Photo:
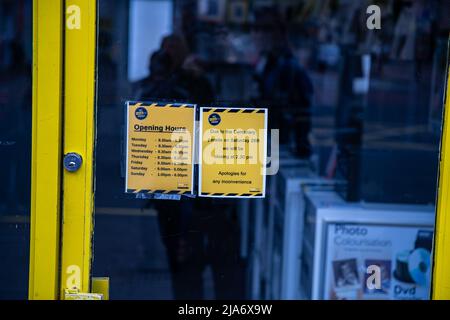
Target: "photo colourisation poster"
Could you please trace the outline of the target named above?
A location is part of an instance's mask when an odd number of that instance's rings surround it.
[[[367,300],[373,299],[412,300],[425,300],[429,298],[431,279],[431,256],[433,233],[433,229],[425,227],[377,225],[349,224],[332,223],[328,225],[327,242],[325,265],[324,299]],[[376,279],[374,269],[378,270],[378,283]]]

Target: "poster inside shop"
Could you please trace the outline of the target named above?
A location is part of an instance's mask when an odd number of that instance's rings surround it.
[[[126,166],[126,193],[147,194],[193,195],[193,147],[195,139],[195,132],[194,128],[195,120],[195,105],[189,104],[178,104],[131,102],[127,102],[127,111]]]
[[[329,224],[327,234],[327,249],[326,247],[324,294],[324,299],[367,300],[424,300],[429,299],[431,280],[431,255],[433,235],[433,229],[428,227],[369,225],[341,224]],[[374,265],[377,269],[379,275],[378,284],[373,277],[369,279],[373,273]]]
[[[253,198],[263,198],[265,194],[267,150],[267,109],[259,108],[200,108],[200,133],[199,160],[199,196],[206,197]]]

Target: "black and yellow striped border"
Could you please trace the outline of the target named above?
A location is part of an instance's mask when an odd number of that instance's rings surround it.
[[[203,113],[245,113],[247,114],[252,113],[266,113],[268,109],[263,109],[259,108],[255,109],[256,108],[204,108],[202,109]]]
[[[261,193],[208,193],[202,192],[201,194],[202,196],[215,197],[261,197],[264,195]]]
[[[165,108],[187,108],[196,109],[196,104],[180,103],[153,102],[128,101],[127,103],[129,107],[144,107],[148,108],[152,107]],[[139,189],[127,189],[125,193],[138,194],[159,194],[182,195],[192,195],[193,193],[192,191],[174,190],[161,190]]]
[[[195,104],[179,103],[172,103],[152,102],[128,102],[129,106],[132,107],[149,107],[168,108],[195,108],[196,106]]]
[[[138,194],[138,193],[145,194],[155,194],[153,193],[164,194],[183,195],[193,194],[192,191],[174,190],[159,190],[139,189],[127,189],[127,193]]]
[[[238,113],[245,114],[267,114],[267,108],[243,108],[233,107],[225,108],[227,107],[218,108],[210,107],[206,107],[201,109],[201,113],[233,113],[240,114]],[[213,193],[201,192],[200,196],[207,197],[220,197],[235,198],[239,198],[264,197],[264,193]]]
[[[204,113],[242,113],[246,114],[255,113],[263,114],[267,112],[267,109],[261,108],[203,108],[202,111]],[[131,107],[157,107],[164,108],[162,107],[171,108],[196,108],[196,105],[192,104],[180,103],[173,103],[151,102],[139,102],[129,101],[128,104]],[[160,190],[138,189],[127,189],[126,193],[139,194],[160,194],[183,195],[189,195],[194,194],[190,191],[174,190]],[[211,197],[263,197],[263,193],[208,193],[202,192],[200,196]]]

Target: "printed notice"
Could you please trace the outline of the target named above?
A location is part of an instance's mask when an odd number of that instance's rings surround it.
[[[267,109],[243,108],[200,108],[200,138],[199,157],[200,161],[199,176],[199,195],[203,197],[263,198],[265,194],[265,186],[267,142]]]
[[[193,149],[194,139],[195,105],[186,104],[147,103],[139,102],[128,102],[127,106],[126,189],[126,193],[151,193],[187,195],[193,194]]]

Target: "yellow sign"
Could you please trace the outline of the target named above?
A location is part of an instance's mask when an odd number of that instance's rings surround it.
[[[241,108],[200,108],[200,151],[199,195],[203,197],[227,197],[250,198],[261,198],[265,196],[265,186],[267,142],[267,109]]]
[[[65,295],[64,299],[67,300],[103,300],[103,296],[102,294],[90,293],[65,293]]]
[[[153,193],[185,195],[193,194],[193,157],[195,110],[195,105],[187,104],[178,104],[127,102],[127,109],[126,184],[126,193]]]

